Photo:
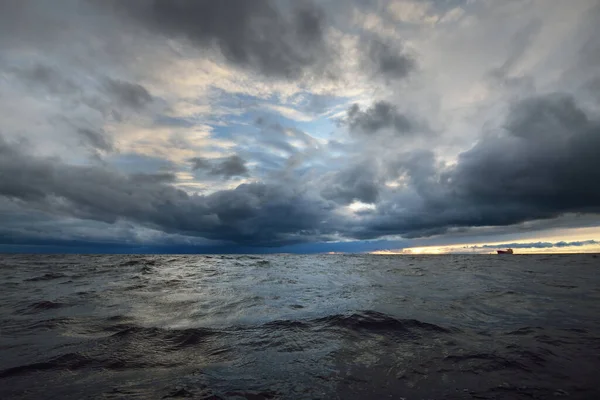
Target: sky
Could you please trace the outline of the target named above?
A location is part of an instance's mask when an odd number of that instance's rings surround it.
[[[496,248],[513,247],[516,252],[559,252],[600,251],[600,3],[596,0],[305,0],[130,0],[1,0],[0,5],[0,252],[224,253],[297,253],[356,252],[395,253],[494,252]]]

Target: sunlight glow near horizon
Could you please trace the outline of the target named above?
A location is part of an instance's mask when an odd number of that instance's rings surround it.
[[[421,255],[460,254],[496,254],[496,250],[505,249],[500,243],[493,244],[487,243],[479,244],[460,244],[448,246],[430,246],[406,248],[402,249],[380,250],[374,251],[369,254],[390,255]],[[563,254],[586,253],[600,253],[600,244],[594,244],[592,245],[538,248],[534,247],[528,248],[517,248],[513,249],[516,254]],[[529,242],[513,242],[520,244],[534,244],[539,242],[527,241]],[[490,246],[485,248],[480,246]]]
[[[535,231],[527,233],[520,237],[512,234],[501,237],[495,237],[493,241],[472,240],[477,237],[466,237],[459,239],[454,243],[447,243],[436,245],[424,245],[393,249],[382,249],[371,252],[371,254],[495,254],[497,249],[505,249],[507,244],[515,245],[514,254],[534,254],[583,253],[600,253],[600,227],[582,227],[580,228],[567,228],[550,230],[539,236],[535,236]],[[535,244],[543,243],[557,244],[562,242],[570,243],[583,242],[579,245],[567,246],[563,245],[551,247],[516,247],[516,245]],[[597,243],[584,244],[589,241]]]

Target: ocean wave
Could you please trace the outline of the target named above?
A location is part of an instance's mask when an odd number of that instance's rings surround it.
[[[310,329],[312,325],[311,325],[310,321],[305,322],[297,320],[277,320],[265,323],[262,327],[273,330],[280,330],[284,331],[288,330],[305,329]]]
[[[531,368],[522,362],[516,359],[498,355],[493,353],[471,353],[473,354],[451,355],[445,357],[444,361],[452,363],[452,368],[444,370],[446,371],[459,370],[463,372],[475,372],[475,373],[496,371],[505,370],[517,370],[531,372]]]
[[[336,327],[358,331],[383,331],[406,332],[420,332],[443,333],[450,333],[454,331],[434,324],[424,322],[414,319],[397,319],[383,313],[368,310],[348,315],[344,314],[334,315],[326,317],[316,320],[316,322],[324,324],[331,327]]]
[[[29,282],[44,281],[57,279],[66,277],[68,276],[62,273],[52,272],[54,273],[46,273],[43,275],[23,280]]]
[[[538,327],[523,327],[516,330],[506,333],[506,335],[512,335],[521,336],[533,334],[543,329],[544,328]]]
[[[77,353],[69,353],[55,357],[43,362],[34,363],[10,368],[2,370],[0,370],[0,378],[6,378],[38,371],[58,369],[65,369],[69,370],[74,369],[78,369],[87,366],[94,361],[89,358]]]
[[[51,301],[40,301],[31,304],[24,309],[16,311],[16,314],[34,314],[46,311],[60,308],[68,306],[67,304],[59,302]]]
[[[29,319],[24,320],[20,319],[5,319],[0,321],[2,328],[2,335],[15,337],[29,335],[34,335],[50,330],[65,326],[69,324],[71,320],[70,318],[51,318],[53,319],[39,320],[35,320],[33,321]]]
[[[140,269],[140,273],[144,275],[153,273],[153,269],[149,266],[145,265]]]
[[[0,312],[0,398],[203,398],[207,399],[362,398],[553,398],[558,395],[576,399],[599,398],[596,380],[600,342],[598,316],[598,278],[591,258],[576,257],[538,263],[537,258],[454,257],[288,256],[167,256],[15,256],[0,261],[14,265],[13,269],[0,269],[3,296]],[[571,289],[554,284],[578,286]]]
[[[22,365],[2,370],[0,370],[0,379],[11,378],[20,375],[24,375],[42,371],[75,371],[87,368],[113,370],[125,370],[151,368],[159,367],[164,368],[174,367],[180,364],[168,359],[157,359],[145,354],[129,352],[125,353],[98,354],[91,355],[78,352],[73,352],[50,358],[45,361]]]
[[[155,266],[157,262],[155,260],[140,258],[141,259],[136,259],[124,261],[118,264],[119,267],[123,267],[134,266],[140,265]]]
[[[166,346],[176,349],[195,346],[204,342],[210,337],[215,335],[224,334],[221,332],[209,329],[197,328],[191,328],[178,330],[174,329],[168,329],[152,327],[144,327],[133,325],[118,325],[105,328],[105,330],[117,331],[110,338],[121,340],[125,339],[135,341],[148,341],[148,340],[160,342]]]

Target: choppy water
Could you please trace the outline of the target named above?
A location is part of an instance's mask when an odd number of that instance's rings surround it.
[[[172,398],[231,399],[493,399],[600,398],[600,257],[592,255],[528,256],[207,256],[0,256],[0,399]]]

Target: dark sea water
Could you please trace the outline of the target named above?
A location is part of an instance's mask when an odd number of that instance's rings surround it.
[[[225,399],[600,399],[600,257],[595,255],[487,256],[394,256],[350,255],[290,256],[46,256],[0,255],[0,399],[151,399],[174,398]]]

